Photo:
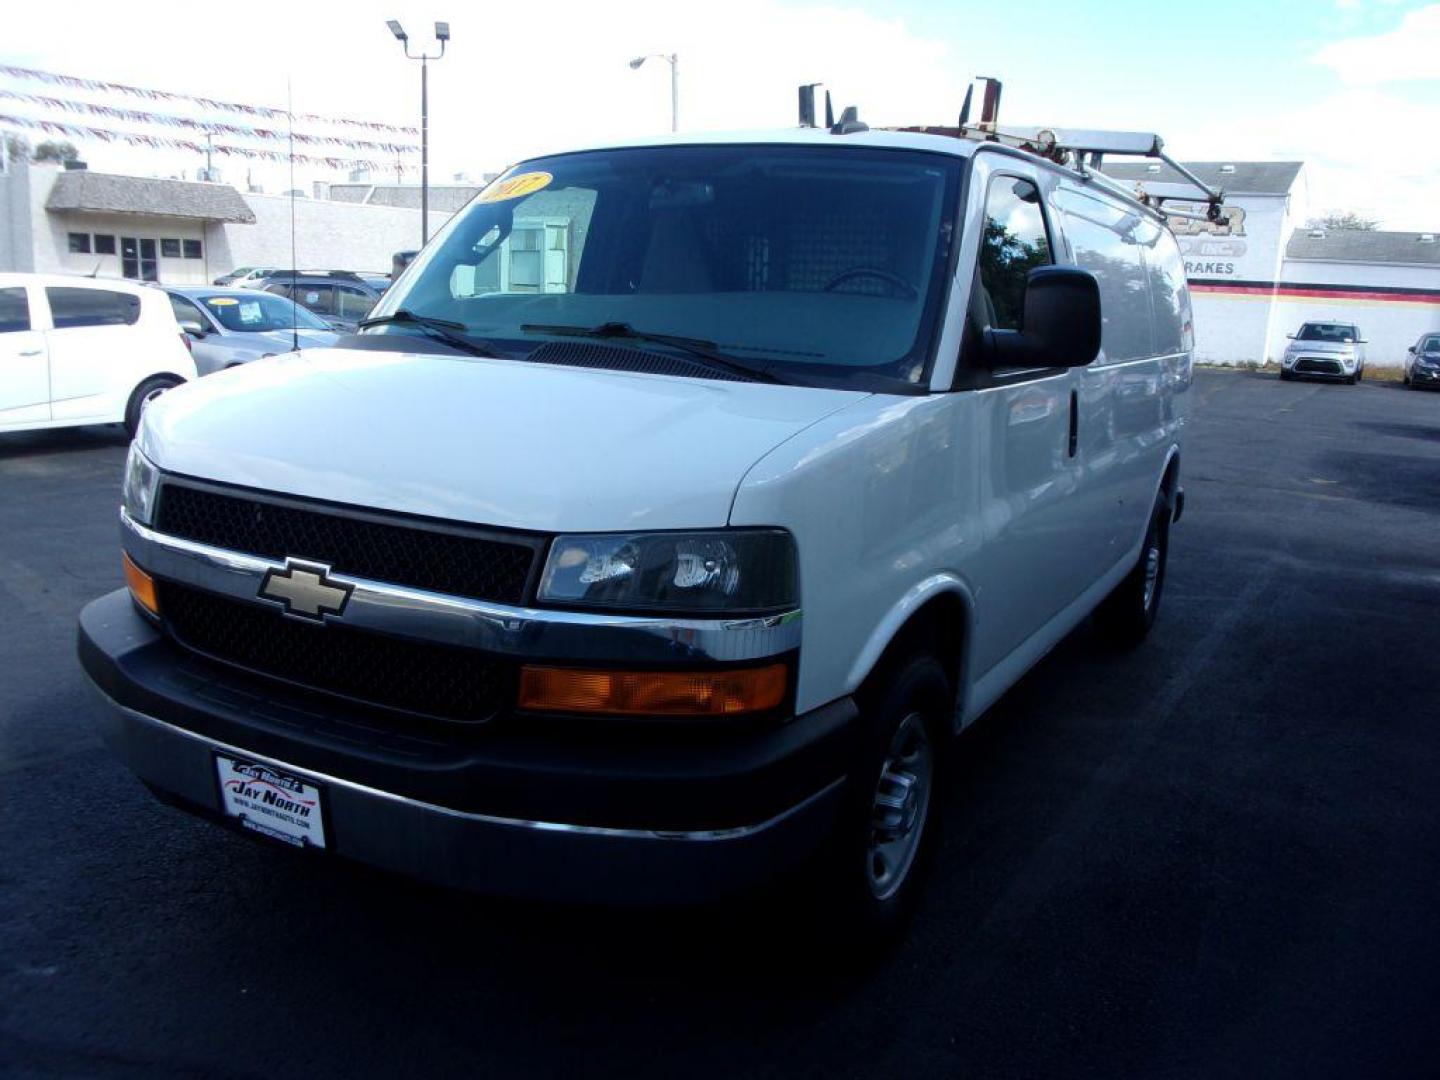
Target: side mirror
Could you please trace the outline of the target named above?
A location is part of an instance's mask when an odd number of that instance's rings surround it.
[[[1415,346],[1411,346],[1406,349],[1411,354],[1416,354],[1417,351]]]
[[[1294,340],[1296,336],[1294,332],[1285,334],[1287,339]]]
[[[985,333],[987,363],[992,368],[1027,367],[1072,367],[1088,365],[1100,352],[1102,335],[1102,316],[1098,281],[1092,273],[1074,266],[1043,266],[1029,271],[1024,299],[1022,330],[990,330]]]
[[[182,331],[197,338],[206,336],[207,331],[203,324],[196,320],[191,319],[179,320],[179,325]]]
[[[1368,343],[1368,339],[1361,339],[1357,338],[1355,344],[1364,344]]]

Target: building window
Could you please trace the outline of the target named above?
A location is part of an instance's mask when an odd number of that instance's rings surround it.
[[[73,254],[91,254],[91,235],[86,233],[68,233],[69,252]]]
[[[160,251],[161,257],[168,258],[181,258],[181,244],[179,239],[161,239],[160,244]]]
[[[148,281],[159,281],[156,245],[155,239],[122,237],[120,243],[122,266],[122,275],[127,278]]]
[[[97,234],[93,237],[94,243],[94,253],[98,254],[115,255],[117,250],[116,245],[116,239],[115,235]]]
[[[198,259],[202,258],[202,241],[187,239],[183,241],[183,257],[187,259]]]
[[[46,287],[46,295],[50,306],[55,329],[111,325],[133,325],[138,319],[140,300],[138,296],[102,289],[59,287]]]

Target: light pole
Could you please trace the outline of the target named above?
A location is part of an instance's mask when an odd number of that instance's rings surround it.
[[[398,20],[387,20],[388,27],[397,40],[401,42],[407,58],[420,60],[422,65],[421,96],[421,128],[422,146],[421,176],[422,248],[428,240],[428,60],[443,58],[447,42],[451,39],[448,22],[436,21],[435,26],[435,37],[439,44],[439,52],[433,56],[423,52],[416,54],[411,53],[407,35]]]
[[[678,53],[669,54],[649,54],[632,59],[629,63],[630,69],[639,69],[647,59],[656,58],[664,60],[670,64],[671,70],[671,96],[672,132],[678,131],[678,110],[679,102],[678,79]]]

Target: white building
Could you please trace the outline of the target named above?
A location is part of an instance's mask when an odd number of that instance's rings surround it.
[[[1399,366],[1407,349],[1423,332],[1440,331],[1440,248],[1433,233],[1338,230],[1314,233],[1304,227],[1308,212],[1302,162],[1194,162],[1185,165],[1204,181],[1225,191],[1225,217],[1216,223],[1176,219],[1171,223],[1182,250],[1194,300],[1197,359],[1222,364],[1277,363],[1290,334],[1305,321],[1327,319],[1356,323],[1368,341],[1368,363],[1374,366]],[[1182,177],[1158,163],[1119,163],[1105,166],[1105,172],[1124,182],[1179,181]]]
[[[178,284],[206,283],[240,265],[389,272],[393,253],[420,246],[420,210],[378,201],[358,202],[298,197],[257,194],[243,194],[227,184],[125,176],[30,163],[20,157],[0,173],[0,271],[90,274]],[[450,216],[450,208],[431,208],[431,233]]]

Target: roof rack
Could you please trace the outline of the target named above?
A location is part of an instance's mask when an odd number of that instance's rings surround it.
[[[1213,221],[1221,220],[1224,188],[1213,188],[1165,152],[1163,140],[1155,133],[1053,128],[1000,128],[998,120],[1002,83],[994,77],[978,77],[984,88],[980,120],[972,125],[970,118],[974,83],[967,87],[956,127],[921,126],[893,128],[887,130],[938,135],[999,144],[1028,152],[1075,170],[1097,186],[1146,206],[1161,216]],[[1100,171],[1106,155],[1160,159],[1183,178],[1184,182],[1138,181],[1130,186]],[[839,124],[834,123],[828,90],[826,94],[826,126],[836,135],[867,129],[859,122],[853,107],[847,109]],[[815,127],[814,89],[819,83],[800,87],[800,125]],[[1176,201],[1207,204],[1203,214],[1164,205]]]

